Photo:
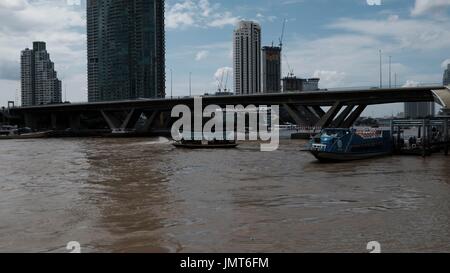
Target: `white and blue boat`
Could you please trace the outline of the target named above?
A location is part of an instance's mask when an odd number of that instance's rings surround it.
[[[311,140],[307,146],[306,150],[312,153],[319,161],[326,162],[334,162],[358,160],[392,154],[393,150],[393,143],[391,133],[390,131],[382,130],[361,130],[341,128],[328,128],[322,130],[320,134],[311,139]]]

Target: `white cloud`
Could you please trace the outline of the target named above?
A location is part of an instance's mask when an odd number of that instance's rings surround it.
[[[2,0],[0,3],[0,8],[13,9],[21,9],[25,7],[27,3],[26,0]]]
[[[284,70],[287,71],[286,67],[288,63],[298,77],[308,78],[313,76],[321,78],[321,87],[341,87],[358,85],[361,86],[370,86],[377,82],[378,74],[378,52],[377,48],[381,45],[378,40],[366,35],[358,35],[342,34],[325,38],[321,38],[314,40],[299,40],[293,43],[289,43],[285,49],[286,54],[283,59],[284,66]],[[287,75],[284,71],[283,75]]]
[[[414,16],[422,15],[429,12],[434,12],[442,10],[444,8],[450,7],[450,0],[416,0],[415,5],[411,13]]]
[[[419,86],[419,82],[418,82],[411,80],[407,80],[406,83],[401,87],[415,87]]]
[[[239,20],[239,18],[237,17],[233,17],[231,13],[229,12],[225,12],[223,17],[218,17],[207,24],[211,27],[217,27],[221,28],[226,26],[229,25],[233,26],[237,24]]]
[[[449,64],[450,64],[450,59],[446,59],[446,60],[442,62],[441,66],[443,69],[447,69]]]
[[[450,47],[450,22],[448,19],[444,21],[435,21],[431,19],[427,20],[411,19],[402,20],[397,17],[393,18],[392,16],[386,20],[368,20],[346,19],[342,19],[330,25],[331,28],[345,30],[363,34],[379,39],[383,38],[393,40],[389,43],[399,47],[413,49],[430,49],[432,50]]]
[[[341,84],[344,80],[346,76],[346,73],[342,72],[334,71],[320,70],[316,70],[313,75],[313,77],[321,79],[321,83],[320,81],[321,86],[328,87],[340,86]]]
[[[209,0],[183,0],[172,5],[167,4],[166,11],[166,27],[169,29],[176,29],[190,27],[223,27],[229,25],[234,25],[238,22],[239,18],[234,16],[228,11],[222,11],[220,4],[211,5]]]
[[[1,87],[14,85],[10,83],[14,81],[16,86],[20,86],[19,76],[20,70],[20,51],[27,47],[30,48],[33,41],[43,41],[47,42],[47,48],[60,78],[75,77],[72,75],[82,75],[85,79],[86,59],[86,42],[85,27],[86,23],[84,17],[85,10],[80,7],[67,5],[66,1],[46,0],[33,1],[21,0],[0,0],[0,64],[0,80],[3,79]],[[72,88],[74,93],[78,92],[85,97],[84,93],[86,80],[77,80],[77,84],[73,83],[77,88]],[[14,99],[11,92],[9,93],[2,93],[0,96],[0,106],[8,100]]]
[[[209,51],[205,50],[201,50],[203,51],[199,51],[196,55],[195,59],[196,61],[200,61],[208,57],[209,55]]]
[[[392,66],[392,81],[394,81],[394,73],[399,74],[398,83],[404,83],[406,79],[430,83],[439,81],[440,73],[418,73],[414,67],[403,64],[394,56],[417,56],[418,61],[425,54],[435,54],[450,48],[450,20],[436,22],[434,19],[402,19],[397,16],[391,16],[383,20],[370,20],[340,19],[328,26],[335,31],[335,35],[311,40],[303,39],[287,43],[285,52],[284,71],[287,71],[286,67],[287,61],[299,77],[307,77],[316,76],[321,78],[321,87],[372,86],[379,86],[379,63],[378,50],[382,48],[384,53],[383,76],[383,82],[386,87],[389,79],[388,74],[387,55],[394,55]]]

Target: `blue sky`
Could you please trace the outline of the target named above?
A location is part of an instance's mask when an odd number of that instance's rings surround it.
[[[392,55],[392,72],[398,74],[398,85],[442,82],[443,67],[450,61],[450,19],[449,14],[450,0],[381,0],[381,5],[369,5],[367,0],[218,0],[166,0],[167,91],[170,95],[170,77],[169,68],[173,70],[173,88],[175,96],[188,95],[189,71],[193,74],[193,95],[217,90],[217,78],[224,71],[229,70],[228,88],[232,88],[231,68],[232,32],[237,21],[243,19],[258,21],[262,27],[264,44],[278,43],[283,20],[287,18],[287,24],[284,45],[284,55],[298,77],[320,76],[322,88],[354,86],[377,86],[379,81],[378,50],[382,49],[384,53],[384,80],[388,84],[388,56]],[[7,100],[14,100],[20,91],[19,72],[20,49],[31,46],[33,40],[43,40],[48,42],[48,49],[65,87],[67,99],[73,101],[86,101],[86,46],[84,5],[76,0],[0,0],[0,105],[5,105]],[[401,111],[401,104],[369,108],[365,114],[381,116]],[[283,74],[287,73],[287,61],[283,66]]]

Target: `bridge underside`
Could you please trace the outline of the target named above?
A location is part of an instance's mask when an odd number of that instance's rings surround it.
[[[203,106],[214,104],[224,108],[228,105],[250,105],[261,106],[280,105],[281,112],[280,117],[281,121],[288,121],[298,125],[324,128],[331,127],[338,127],[347,128],[352,126],[366,108],[370,105],[403,102],[436,101],[446,109],[450,104],[450,90],[446,87],[421,87],[419,88],[380,89],[341,91],[290,93],[241,96],[203,97]],[[99,103],[51,105],[31,107],[13,108],[3,114],[0,118],[10,120],[15,118],[23,125],[35,129],[51,129],[61,131],[74,131],[93,130],[121,132],[132,131],[147,132],[168,132],[174,121],[169,115],[174,106],[182,104],[194,109],[194,98],[182,98],[178,99],[147,100]],[[326,112],[322,107],[330,107]]]

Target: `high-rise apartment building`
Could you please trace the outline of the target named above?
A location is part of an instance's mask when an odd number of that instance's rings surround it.
[[[263,73],[262,82],[263,93],[281,93],[281,51],[282,51],[281,47],[267,46],[262,48],[262,75]]]
[[[54,63],[51,61],[50,56],[46,49],[46,42],[34,42],[32,49],[27,48],[21,52],[21,94],[22,106],[29,106],[56,103],[62,103],[62,88],[61,82],[58,78],[54,67]]]
[[[241,21],[234,31],[233,39],[234,75],[234,83],[235,93],[238,95],[261,93],[261,28],[259,24],[251,21]]]
[[[431,117],[435,115],[435,103],[433,102],[408,102],[410,103],[405,103],[405,109],[404,114],[405,112],[405,117],[408,118],[414,119]]]
[[[443,80],[443,85],[450,85],[450,64],[448,64],[447,68],[444,73]]]
[[[88,100],[92,102],[101,101],[124,100],[144,98],[160,98],[165,97],[165,42],[164,19],[164,0],[129,0],[125,1],[113,0],[87,0],[87,7],[88,70]]]

